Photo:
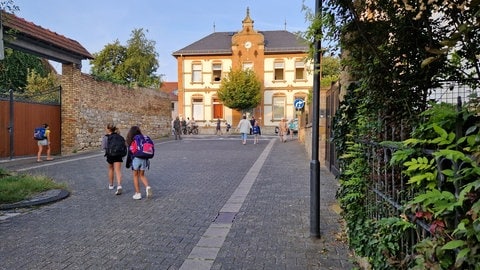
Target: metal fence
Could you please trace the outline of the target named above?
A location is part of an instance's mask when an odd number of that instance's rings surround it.
[[[408,177],[403,174],[401,167],[390,165],[391,158],[397,149],[391,146],[383,146],[378,143],[364,141],[359,143],[362,143],[370,171],[369,179],[367,179],[369,187],[367,192],[366,208],[371,219],[378,220],[382,218],[395,217],[399,217],[402,213],[402,207],[416,195],[425,191],[413,188],[411,185],[407,185]],[[476,92],[467,86],[462,86],[449,82],[445,82],[445,85],[454,86],[440,91],[434,91],[431,97],[437,102],[444,102],[452,104],[457,103],[457,108],[461,107],[462,102],[479,103],[475,101]],[[437,176],[437,184],[440,190],[444,191],[449,191],[457,196],[459,193],[459,186],[446,181],[446,176],[441,172],[447,169],[452,170],[455,175],[466,166],[463,162],[456,163],[449,159],[443,158],[435,160],[438,173]],[[413,246],[420,241],[430,236],[430,225],[425,223],[420,220],[416,220],[416,230],[405,233],[400,241],[401,252],[406,255],[412,254]],[[385,140],[394,141],[402,141],[408,138],[403,125],[402,125],[391,127],[384,125],[385,130],[383,136]],[[434,151],[432,150],[424,149],[423,152],[427,157],[432,158]],[[454,226],[458,224],[460,216],[457,214]],[[461,132],[463,126],[458,126],[456,130]],[[463,136],[463,134],[457,134],[457,136]],[[413,216],[409,220],[415,220]]]
[[[391,166],[389,163],[396,149],[392,147],[385,147],[377,143],[367,142],[362,142],[367,157],[370,174],[365,205],[370,218],[374,220],[378,220],[382,218],[396,217],[400,217],[402,213],[402,205],[411,200],[417,191],[407,187],[408,178],[402,173],[402,169],[397,166]],[[415,244],[429,236],[430,236],[429,225],[417,220],[415,231],[409,231],[404,234],[399,243],[402,254],[412,254],[412,249]]]
[[[480,89],[473,89],[469,86],[465,84],[462,84],[456,81],[439,81],[440,86],[431,90],[431,94],[429,96],[428,100],[434,101],[438,103],[443,102],[452,104],[456,103],[459,96],[463,102],[466,103],[470,102],[472,99],[476,99],[479,95],[478,90]]]

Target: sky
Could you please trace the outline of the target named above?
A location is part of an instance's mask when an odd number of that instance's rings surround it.
[[[246,9],[250,8],[250,16],[254,22],[254,29],[258,31],[275,30],[286,30],[293,33],[306,30],[309,24],[302,9],[304,4],[313,11],[315,1],[301,0],[207,0],[203,1],[195,0],[177,0],[173,1],[157,0],[82,0],[78,1],[60,0],[14,0],[14,4],[19,7],[20,11],[14,12],[17,16],[56,33],[77,41],[92,54],[99,52],[108,44],[118,41],[123,45],[127,45],[127,41],[131,36],[132,30],[143,28],[146,32],[146,38],[155,42],[159,65],[156,73],[165,81],[177,81],[177,61],[171,54],[214,32],[235,32],[241,30],[242,22],[246,15]],[[85,59],[82,63],[82,72],[89,73],[90,69],[89,61]],[[53,62],[53,66],[60,72],[61,64]]]

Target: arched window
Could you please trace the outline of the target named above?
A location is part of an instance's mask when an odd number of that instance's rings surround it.
[[[272,107],[273,116],[273,120],[280,120],[285,117],[286,100],[286,96],[282,94],[275,94],[272,98],[272,103],[273,109]]]
[[[195,95],[193,96],[192,97],[192,117],[196,120],[204,120],[204,99],[202,95]]]

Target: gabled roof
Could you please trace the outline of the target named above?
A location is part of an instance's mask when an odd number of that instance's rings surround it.
[[[168,94],[171,101],[177,101],[178,99],[178,82],[162,82],[162,84],[160,88],[161,91]]]
[[[79,60],[86,59],[93,59],[94,57],[78,42],[44,28],[26,20],[18,17],[13,14],[2,12],[2,22],[5,34],[9,29],[13,30],[12,34],[15,38],[11,39],[4,35],[5,42],[7,46],[33,53],[41,54],[43,53],[33,49],[45,48],[57,53],[67,54],[71,57]],[[64,59],[54,59],[55,55],[52,60],[63,62]],[[40,55],[40,56],[48,58],[47,55]]]
[[[173,52],[172,56],[189,55],[209,55],[232,54],[232,38],[235,32],[215,32],[177,51]],[[264,35],[265,49],[265,53],[286,53],[299,52],[303,53],[308,51],[307,41],[288,31],[281,30],[279,31],[260,31],[258,32]]]

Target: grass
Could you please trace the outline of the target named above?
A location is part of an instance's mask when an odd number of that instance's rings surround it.
[[[33,196],[38,193],[46,191],[53,189],[65,189],[67,185],[63,184],[59,184],[53,181],[54,180],[45,176],[38,176],[26,174],[16,174],[10,173],[0,168],[0,204],[5,204],[18,202],[32,197]]]

